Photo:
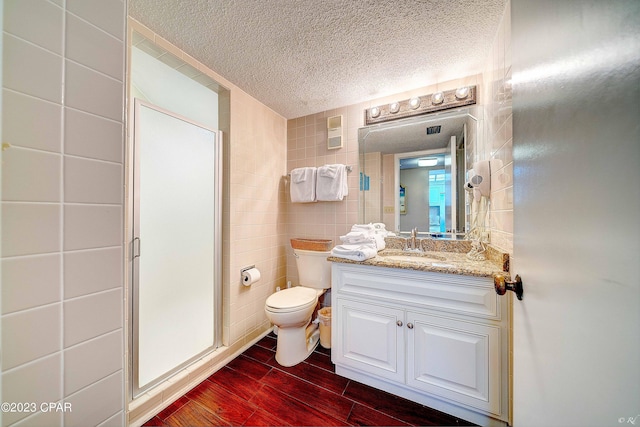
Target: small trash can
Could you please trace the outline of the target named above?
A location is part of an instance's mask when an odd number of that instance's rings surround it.
[[[328,349],[331,348],[331,307],[325,307],[318,310],[319,327],[320,335],[320,345],[324,348]]]

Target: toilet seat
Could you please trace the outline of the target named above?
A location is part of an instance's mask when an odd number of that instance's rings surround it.
[[[266,309],[272,312],[283,313],[291,312],[305,309],[317,304],[317,300],[318,294],[315,289],[308,288],[300,286],[296,286],[275,293],[268,297],[266,301]]]

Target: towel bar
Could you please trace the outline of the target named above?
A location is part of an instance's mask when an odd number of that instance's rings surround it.
[[[347,173],[352,172],[353,169],[352,166],[348,165],[346,165],[346,169]],[[287,177],[290,177],[291,175],[291,173],[289,173],[288,172]]]

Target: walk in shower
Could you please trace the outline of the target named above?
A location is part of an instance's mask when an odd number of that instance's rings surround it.
[[[133,298],[132,324],[133,328],[133,390],[135,395],[151,387],[216,347],[216,325],[221,265],[220,206],[221,148],[220,133],[156,106],[136,99],[134,116],[133,235],[131,246]]]
[[[130,55],[131,66],[129,95],[131,112],[129,121],[127,239],[129,243],[127,270],[129,292],[128,341],[130,398],[134,400],[162,385],[174,375],[181,373],[220,346],[222,339],[222,197],[223,139],[219,131],[221,112],[228,112],[228,97],[224,88],[180,58],[162,48],[136,31],[132,31]]]

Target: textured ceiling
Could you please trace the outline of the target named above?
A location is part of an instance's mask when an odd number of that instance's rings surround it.
[[[142,23],[286,118],[295,118],[481,72],[504,10],[505,0],[230,0],[129,0],[129,14]]]

